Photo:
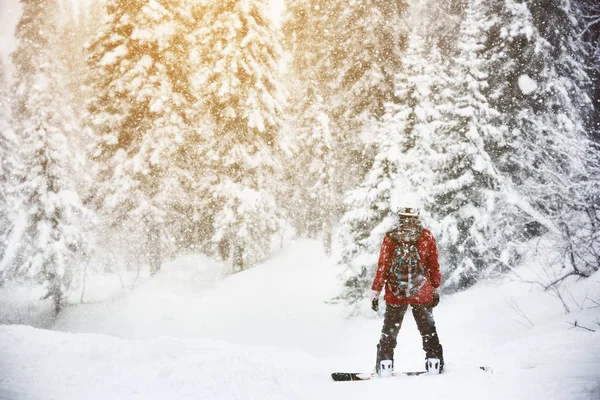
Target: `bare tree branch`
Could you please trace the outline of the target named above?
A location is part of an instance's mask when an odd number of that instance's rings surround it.
[[[569,329],[578,328],[580,328],[591,332],[595,332],[595,330],[582,326],[578,324],[577,320],[576,319],[574,323],[570,323],[572,326],[573,327]]]
[[[86,289],[86,281],[87,271],[90,260],[90,258],[88,258],[88,259],[83,272],[83,282],[82,286],[83,286],[81,295],[80,299],[80,303],[83,304],[84,300],[84,296]]]
[[[585,298],[581,303],[576,300],[571,291],[567,291],[567,292],[575,305],[581,310],[585,309],[584,308],[584,306]],[[586,297],[587,299],[587,295],[586,293]]]
[[[586,296],[586,299],[583,301],[587,300],[597,305],[593,307],[588,307],[591,308],[596,308],[600,307],[600,302],[594,300]]]
[[[535,326],[533,322],[531,320],[520,307],[517,302],[513,299],[512,298],[508,299],[505,298],[507,301],[512,310],[520,317],[524,319],[527,323],[524,323],[518,320],[514,320],[524,326],[528,328],[532,328]]]
[[[131,286],[131,290],[132,289],[134,288],[137,281],[139,277],[141,268],[141,263],[140,265],[139,259],[136,259],[137,265],[138,266],[136,275],[134,280]]]
[[[584,274],[583,274],[577,270],[574,270],[557,279],[551,283],[546,286],[545,285],[545,290],[547,290],[553,286],[561,282],[565,279],[570,276],[577,276],[588,277]]]

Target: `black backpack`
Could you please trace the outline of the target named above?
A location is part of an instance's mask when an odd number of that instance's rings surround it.
[[[387,234],[394,244],[395,248],[391,264],[387,272],[386,281],[387,288],[398,298],[407,298],[416,294],[424,286],[427,281],[424,269],[415,240],[411,242],[400,240],[396,231],[392,231]]]

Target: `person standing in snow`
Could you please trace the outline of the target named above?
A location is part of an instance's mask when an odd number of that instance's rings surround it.
[[[431,232],[423,227],[420,221],[418,210],[413,208],[402,208],[397,211],[398,225],[385,235],[381,248],[376,275],[369,294],[373,310],[378,312],[379,296],[384,284],[386,288],[384,297],[386,308],[383,326],[377,350],[376,372],[380,376],[389,376],[393,373],[394,352],[397,342],[397,337],[405,314],[410,304],[412,313],[422,337],[423,347],[426,354],[426,368],[429,373],[442,373],[444,368],[443,350],[439,340],[433,316],[432,310],[439,302],[438,288],[441,280],[436,242]]]

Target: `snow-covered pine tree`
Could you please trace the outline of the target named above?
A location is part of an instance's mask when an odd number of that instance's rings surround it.
[[[101,24],[106,17],[104,4],[100,1],[83,3],[79,1],[71,2],[60,1],[60,16],[57,21],[61,34],[56,40],[56,55],[61,61],[68,73],[63,82],[71,95],[68,100],[76,116],[78,121],[85,121],[87,112],[86,103],[91,96],[90,87],[88,83],[89,75],[86,46],[96,36]],[[86,142],[77,144],[82,149],[86,147]],[[77,137],[79,142],[83,142],[83,138]]]
[[[327,81],[321,78],[328,72],[319,70],[328,54],[327,49],[332,44],[325,41],[327,32],[319,0],[296,0],[287,4],[285,22],[283,26],[286,47],[291,55],[288,69],[287,82],[289,97],[287,114],[289,121],[288,125],[293,132],[296,141],[294,162],[286,165],[286,179],[289,189],[284,200],[285,205],[299,235],[313,237],[322,232],[325,248],[328,253],[331,249],[332,224],[341,200],[339,190],[340,183],[335,174],[339,173],[336,162],[339,148],[334,141],[327,103],[323,93],[327,93]],[[298,165],[307,166],[302,173],[298,173]]]
[[[487,62],[483,55],[484,45],[491,22],[486,14],[481,0],[470,0],[467,4],[459,36],[458,54],[454,61],[451,87],[454,93],[454,105],[448,116],[453,122],[452,126],[437,130],[433,148],[438,157],[431,164],[435,177],[431,193],[430,209],[433,219],[437,224],[438,242],[447,272],[445,285],[454,289],[460,289],[475,283],[483,272],[495,269],[506,244],[495,240],[501,239],[495,234],[508,227],[500,226],[499,215],[506,205],[502,194],[503,180],[497,171],[490,153],[504,140],[500,114],[490,106],[486,97],[487,89]]]
[[[22,0],[23,13],[16,32],[18,45],[12,56],[16,71],[15,84],[15,102],[14,117],[18,122],[16,130],[20,141],[19,157],[23,165],[16,190],[19,199],[20,221],[21,228],[14,230],[9,239],[18,248],[2,261],[4,279],[32,279],[42,282],[48,289],[47,297],[52,297],[56,312],[60,311],[75,271],[74,255],[85,251],[87,242],[82,230],[82,218],[86,213],[80,202],[71,180],[71,148],[67,138],[67,128],[70,121],[65,121],[60,102],[62,85],[58,79],[61,67],[53,56],[52,38],[56,35],[55,24],[56,12],[55,3],[33,0]]]
[[[600,4],[594,0],[581,0],[571,5],[577,8],[577,15],[583,29],[581,38],[587,43],[590,55],[588,64],[589,68],[590,76],[595,87],[593,95],[594,106],[596,111],[593,134],[593,139],[600,144]]]
[[[407,23],[410,30],[418,29],[420,34],[429,42],[437,46],[445,57],[450,58],[456,53],[456,45],[460,32],[460,28],[465,5],[465,0],[448,0],[444,1],[432,0],[421,0],[417,1],[410,1],[408,10]]]
[[[191,209],[191,154],[186,154],[197,139],[188,122],[192,96],[188,85],[187,42],[184,38],[191,17],[183,3],[174,4],[168,1],[142,0],[129,1],[111,0],[106,3],[108,17],[99,34],[90,46],[89,66],[92,70],[94,95],[88,107],[95,139],[90,155],[96,161],[99,184],[96,189],[95,204],[102,213],[108,226],[121,230],[126,227],[131,233],[128,237],[138,244],[136,257],[147,258],[152,274],[158,271],[164,257],[163,251],[174,251],[173,243],[182,229],[181,224],[192,220]]]
[[[213,139],[205,158],[214,174],[211,191],[216,210],[213,241],[223,255],[233,254],[233,271],[241,270],[246,266],[266,257],[269,253],[273,235],[279,228],[280,207],[276,203],[276,187],[281,176],[284,97],[280,73],[282,51],[279,34],[266,12],[266,3],[262,0],[217,0],[209,2],[194,34],[198,48],[197,63],[192,85],[206,113],[214,123]]]
[[[98,32],[99,24],[105,17],[103,12],[104,7],[103,2],[83,3],[79,1],[58,1],[58,16],[56,20],[56,29],[61,33],[53,38],[54,57],[57,61],[56,65],[62,67],[56,74],[54,79],[60,79],[60,85],[62,89],[61,108],[65,121],[69,121],[66,131],[68,139],[72,146],[75,167],[78,172],[73,178],[77,191],[85,202],[91,192],[95,191],[95,183],[93,178],[91,164],[86,150],[90,144],[90,130],[86,127],[87,117],[86,103],[91,96],[89,81],[89,69],[87,63],[87,55],[85,46]],[[93,227],[89,225],[90,232],[94,231]]]
[[[400,66],[402,49],[405,43],[405,32],[401,29],[404,25],[402,15],[407,5],[402,1],[356,0],[344,3],[328,4],[327,15],[331,24],[328,28],[335,39],[332,44],[333,48],[327,61],[331,88],[335,95],[331,96],[335,103],[330,105],[336,118],[352,120],[366,113],[367,116],[381,116],[384,111],[384,104],[393,100],[394,86],[394,77]],[[346,126],[352,126],[353,121]]]
[[[424,214],[426,225],[430,222],[428,200],[431,195],[433,180],[431,162],[437,160],[433,149],[437,130],[452,125],[443,120],[443,112],[448,105],[444,102],[450,95],[446,93],[448,84],[444,65],[438,48],[429,40],[425,40],[415,28],[409,36],[409,45],[403,57],[403,66],[395,78],[395,95],[398,103],[390,103],[383,117],[366,128],[374,137],[373,144],[377,151],[373,165],[362,184],[347,195],[348,212],[343,217],[341,231],[342,247],[340,263],[347,267],[346,291],[342,296],[352,303],[360,299],[373,280],[383,235],[394,225],[395,219],[390,212],[391,206],[416,206],[415,201],[422,207],[426,207]]]
[[[598,156],[591,150],[588,132],[591,128],[593,108],[590,97],[591,84],[586,65],[589,55],[581,36],[583,27],[578,21],[577,14],[569,1],[553,0],[540,5],[532,1],[511,1],[496,5],[492,10],[499,18],[488,44],[492,62],[490,67],[491,103],[503,113],[504,121],[509,130],[504,149],[495,155],[497,167],[508,175],[517,188],[518,193],[531,207],[525,233],[536,235],[541,233],[540,229],[530,230],[536,226],[552,233],[557,238],[552,247],[557,251],[555,260],[545,262],[560,267],[568,264],[577,269],[587,263],[583,255],[589,248],[598,246],[580,238],[577,232],[589,232],[593,223],[586,215],[596,195],[590,181],[597,170]]]
[[[15,221],[14,215],[13,200],[15,182],[14,179],[17,174],[17,160],[15,157],[18,147],[18,140],[16,135],[15,135],[8,87],[5,78],[4,65],[0,59],[0,265],[8,245],[8,235],[13,229],[13,225]],[[2,285],[2,271],[0,268],[0,285]]]
[[[334,185],[328,184],[328,193],[310,193],[314,186],[303,181],[293,182],[294,212],[308,223],[321,223],[322,216],[315,212],[314,201],[306,201],[307,196],[321,197],[321,207],[331,210],[331,217],[341,212],[341,193],[359,183],[373,160],[373,151],[366,151],[358,136],[361,128],[372,115],[382,116],[384,103],[393,99],[393,78],[399,64],[401,50],[404,43],[404,33],[397,28],[404,26],[401,16],[406,6],[404,2],[383,2],[379,1],[325,2],[317,0],[298,0],[290,3],[284,28],[287,39],[286,43],[292,56],[290,68],[290,115],[296,130],[315,133],[321,131],[322,119],[318,114],[327,117],[331,137],[327,156],[334,166],[330,175],[336,177]],[[303,145],[298,148],[297,160],[313,159],[314,148]],[[321,106],[312,104],[316,99],[327,106],[326,110],[317,110]],[[315,145],[324,146],[317,140],[312,140]],[[324,199],[331,200],[339,205],[329,204]]]
[[[341,247],[339,264],[345,268],[343,278],[346,288],[340,297],[352,305],[361,299],[373,279],[377,266],[378,254],[383,236],[392,226],[395,220],[390,211],[391,192],[404,171],[399,171],[399,160],[403,155],[405,148],[404,132],[406,120],[400,117],[395,124],[383,124],[378,129],[375,137],[377,152],[372,166],[361,184],[356,188],[348,192],[345,201],[347,209],[341,220],[339,232]]]
[[[327,41],[329,32],[326,22],[326,16],[323,12],[324,5],[322,0],[291,0],[287,3],[282,29],[284,36],[283,40],[286,50],[290,52],[291,57],[290,66],[293,78],[305,84],[298,88],[294,87],[291,94],[292,96],[305,93],[308,89],[306,83],[311,83],[323,89],[326,85],[327,81],[321,78],[328,72],[318,69],[323,66],[325,58],[329,55],[328,48],[333,44]]]
[[[329,106],[333,133],[343,152],[339,158],[343,168],[340,172],[340,180],[346,184],[345,190],[353,186],[361,180],[372,161],[372,157],[366,153],[359,138],[359,133],[371,117],[380,117],[384,112],[386,103],[394,100],[394,77],[400,66],[402,50],[405,44],[406,33],[403,29],[406,24],[402,17],[407,5],[404,1],[368,0],[355,0],[347,2],[326,2],[322,12],[325,17],[325,40],[330,47],[327,56],[320,61],[319,70],[324,72],[321,78],[327,82],[328,92],[322,92]]]
[[[588,163],[588,170],[590,181],[586,189],[590,192],[588,214],[590,218],[589,231],[583,233],[582,238],[589,238],[589,243],[584,247],[579,245],[580,249],[588,249],[588,254],[584,255],[584,260],[595,260],[596,267],[586,266],[587,271],[597,269],[600,264],[600,224],[596,222],[600,220],[600,4],[592,0],[584,0],[571,6],[578,6],[578,17],[582,24],[582,38],[587,43],[588,55],[588,63],[590,77],[595,88],[592,95],[595,111],[592,126],[588,128],[593,143],[589,150]]]
[[[331,253],[331,240],[335,210],[339,199],[336,172],[336,163],[334,151],[335,144],[331,133],[329,117],[323,97],[314,92],[309,93],[310,99],[306,104],[307,108],[298,115],[295,128],[296,138],[300,148],[294,159],[293,167],[290,174],[297,189],[301,200],[293,205],[298,209],[292,210],[297,219],[296,226],[305,228],[299,233],[309,236],[314,236],[321,232],[323,236],[324,246],[327,254]],[[299,165],[303,166],[301,171],[297,170]]]
[[[407,193],[416,193],[422,202],[423,212],[428,213],[434,176],[432,168],[438,156],[434,149],[434,143],[437,139],[437,132],[454,129],[456,123],[448,117],[454,106],[453,102],[455,94],[450,87],[450,79],[447,72],[448,64],[443,60],[440,50],[436,44],[437,38],[429,36],[419,26],[415,26],[409,37],[409,46],[403,57],[403,67],[395,78],[395,95],[398,101],[390,107],[383,121],[390,125],[388,129],[397,129],[394,125],[398,123],[405,124],[405,138],[406,142],[405,153],[401,160],[405,178],[410,183]]]

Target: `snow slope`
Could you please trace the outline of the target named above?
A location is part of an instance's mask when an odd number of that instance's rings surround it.
[[[569,321],[600,331],[597,321],[600,310],[594,302],[600,299],[600,274],[569,285],[573,303],[581,305],[566,316],[558,299],[525,285],[509,281],[485,283],[460,294],[444,297],[434,313],[447,360],[447,372],[443,375],[342,383],[331,382],[329,374],[334,371],[371,371],[382,319],[374,316],[346,319],[347,309],[328,303],[339,291],[336,268],[314,241],[298,241],[283,249],[278,256],[264,264],[236,275],[223,275],[224,266],[201,256],[186,256],[166,266],[156,278],[140,280],[135,289],[103,302],[102,286],[91,286],[86,297],[94,302],[69,307],[49,331],[21,325],[0,325],[0,399],[312,399],[358,399],[390,397],[421,399],[600,399],[600,333],[579,328],[570,329]],[[422,370],[423,355],[414,321],[408,314],[400,335],[396,358],[396,370]],[[493,375],[480,371],[479,364],[494,367]],[[7,306],[5,297],[0,296],[0,308]]]

